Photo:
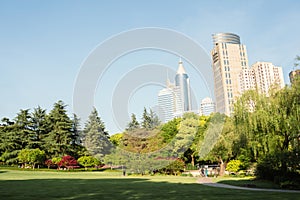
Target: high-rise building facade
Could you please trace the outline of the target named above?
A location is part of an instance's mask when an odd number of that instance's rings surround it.
[[[175,96],[174,90],[173,92],[172,88],[167,87],[159,91],[158,96],[158,102],[160,114],[160,120],[163,120],[161,121],[166,122],[174,118],[174,114],[176,110],[175,101],[176,97]]]
[[[236,98],[240,93],[240,87],[239,83],[240,77],[240,72],[244,69],[248,69],[248,60],[246,46],[240,43],[240,38],[238,35],[231,33],[218,33],[213,35],[213,43],[214,47],[211,53],[213,63],[212,64],[214,76],[214,81],[216,104],[216,112],[224,113],[229,116],[233,110],[233,104]]]
[[[191,106],[190,83],[188,75],[186,73],[182,62],[180,58],[179,65],[175,78],[175,84],[179,89],[180,87],[180,97],[182,102],[183,108],[182,112],[190,111],[192,110]]]
[[[215,104],[211,98],[207,97],[205,98],[201,101],[200,108],[200,115],[209,116],[210,114],[215,112]]]
[[[158,104],[160,112],[161,120],[165,122],[166,122],[174,118],[174,117],[181,116],[184,112],[191,111],[190,88],[189,78],[184,69],[182,61],[180,59],[179,64],[179,65],[175,78],[175,84],[172,84],[168,79],[167,82],[167,87],[159,91],[158,96]]]
[[[263,93],[267,95],[268,95],[270,90],[273,86],[274,89],[280,89],[284,87],[285,86],[284,81],[283,73],[281,67],[274,66],[271,62],[257,62],[251,66],[251,75],[252,73],[254,83],[253,84],[259,93]]]

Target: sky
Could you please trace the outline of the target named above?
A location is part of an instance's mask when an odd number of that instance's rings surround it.
[[[209,58],[209,53],[212,48],[212,33],[229,32],[239,34],[242,43],[246,45],[250,65],[258,61],[267,61],[282,67],[286,84],[289,84],[288,74],[293,68],[296,55],[300,55],[300,28],[299,24],[300,16],[300,2],[293,0],[280,1],[264,0],[243,1],[231,0],[202,1],[194,0],[185,1],[181,0],[148,1],[134,0],[121,1],[113,0],[57,0],[47,1],[29,0],[25,1],[9,0],[0,0],[0,77],[1,93],[0,118],[5,117],[13,119],[20,109],[32,109],[38,106],[45,108],[49,112],[57,100],[62,100],[68,105],[67,109],[70,114],[74,112],[73,98],[74,88],[81,69],[85,62],[97,47],[114,36],[129,30],[154,27],[173,30],[185,35],[197,42],[206,51]],[[130,53],[115,60],[99,81],[93,97],[94,103],[110,134],[122,131],[123,127],[118,124],[112,110],[112,104],[113,92],[123,78],[142,65],[153,63],[167,66],[175,71],[178,66],[178,55],[156,50],[146,49]],[[125,99],[127,107],[126,114],[136,113],[139,119],[144,108],[154,108],[157,103],[157,93],[164,85],[146,83],[137,86],[135,90],[129,91],[131,95],[129,99]],[[193,69],[189,62],[183,59],[184,65],[191,80],[191,86],[194,92],[195,100],[195,109],[203,97],[209,96],[209,91],[205,88],[202,78]],[[172,80],[173,73],[171,69],[167,76]],[[202,66],[210,70],[211,66]]]

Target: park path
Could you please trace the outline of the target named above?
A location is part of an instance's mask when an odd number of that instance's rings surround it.
[[[298,190],[290,190],[272,189],[254,188],[243,187],[230,185],[219,183],[215,183],[211,180],[213,179],[208,177],[202,177],[204,178],[200,178],[196,181],[200,184],[208,186],[221,188],[234,189],[244,190],[255,191],[275,192],[279,192],[294,193],[300,193],[300,191]]]

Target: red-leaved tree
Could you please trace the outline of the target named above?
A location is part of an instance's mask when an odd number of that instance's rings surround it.
[[[69,155],[66,156],[63,156],[61,161],[59,162],[58,166],[62,166],[67,168],[69,170],[71,167],[73,170],[74,166],[77,166],[78,164],[77,160],[73,157]]]

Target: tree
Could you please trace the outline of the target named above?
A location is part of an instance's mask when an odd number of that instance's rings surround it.
[[[199,124],[199,116],[193,113],[185,113],[183,116],[181,121],[179,125],[178,132],[175,137],[175,140],[172,141],[173,149],[173,154],[178,157],[184,156],[183,155],[184,153],[192,144],[197,132]]]
[[[82,145],[82,132],[80,129],[80,120],[77,116],[76,114],[73,114],[72,122],[71,135],[71,151],[69,151],[69,154],[73,156],[78,158],[78,157],[82,155],[86,150]]]
[[[142,119],[142,125],[141,123],[142,128],[146,129],[147,130],[152,130],[160,124],[160,122],[158,116],[151,110],[153,109],[150,109],[150,113],[149,114],[147,110],[144,106],[144,109]]]
[[[57,166],[59,170],[61,166],[61,162],[59,162],[63,159],[60,157],[55,157],[51,159],[52,163],[56,165],[57,165]]]
[[[206,128],[207,130],[207,125],[209,117],[207,116],[200,116],[199,119],[199,125],[193,141],[191,145],[185,153],[184,155],[186,159],[186,160],[190,160],[192,166],[196,165],[195,164],[195,158],[199,156],[200,150],[202,146],[205,134]]]
[[[122,139],[124,135],[123,133],[116,133],[118,134],[111,135],[109,139],[112,144],[116,146],[119,146],[121,144],[122,140]]]
[[[181,121],[181,118],[175,118],[162,125],[161,130],[161,134],[163,138],[163,140],[165,143],[169,143],[174,137],[178,132],[178,127]]]
[[[1,157],[0,155],[0,160],[8,164],[16,164],[18,160],[17,156],[19,152],[22,148],[20,140],[20,135],[16,129],[15,123],[7,118],[3,118],[2,121],[3,123],[1,127],[0,125],[0,134],[1,138],[0,147]]]
[[[44,139],[45,146],[43,147],[47,150],[48,154],[55,156],[59,156],[64,155],[69,153],[71,149],[72,133],[72,122],[68,116],[66,110],[66,106],[62,101],[58,101],[58,102],[54,104],[54,107],[50,112],[47,118],[47,120],[49,127],[50,133],[49,131]]]
[[[225,169],[226,164],[233,155],[232,150],[232,145],[236,138],[235,136],[234,129],[231,118],[227,117],[222,114],[216,113],[211,116],[208,128],[205,133],[205,135],[200,152],[199,157],[209,160],[213,162],[218,162],[220,166],[220,175],[224,175]]]
[[[40,150],[41,149],[23,149],[19,152],[18,157],[19,160],[23,165],[24,163],[26,168],[27,163],[31,164],[33,169],[35,169],[35,165],[43,162],[43,161],[45,157],[45,152]]]
[[[129,122],[127,127],[126,130],[127,131],[132,131],[136,129],[140,128],[140,125],[136,118],[136,116],[133,112],[131,116],[131,121]]]
[[[21,147],[21,149],[28,148],[33,148],[34,134],[31,128],[31,117],[29,111],[29,109],[23,110],[21,109],[19,113],[17,115],[15,119],[15,121],[14,128],[17,133],[16,137],[18,137],[20,138],[19,143]]]
[[[59,167],[63,167],[62,166],[67,168],[68,170],[78,165],[78,164],[77,160],[73,157],[69,155],[65,155],[67,156],[63,156],[59,163],[58,162]]]
[[[31,129],[33,132],[33,136],[31,139],[31,145],[29,145],[33,148],[38,148],[42,149],[43,147],[43,140],[48,132],[49,130],[49,128],[46,119],[47,121],[47,117],[46,110],[41,108],[39,105],[36,109],[35,107],[33,111],[31,114]]]
[[[85,170],[87,170],[87,167],[97,166],[102,163],[96,158],[91,156],[83,156],[79,158],[78,161],[79,164],[85,167]]]
[[[83,131],[83,135],[84,135],[83,139],[83,143],[86,148],[92,156],[94,156],[98,159],[100,159],[110,152],[112,146],[109,140],[109,136],[107,132],[105,130],[105,126],[101,119],[98,115],[96,108],[94,108],[90,115],[88,120]]]
[[[235,173],[239,171],[240,169],[241,164],[242,164],[240,160],[230,160],[227,165],[226,168],[227,171]]]

